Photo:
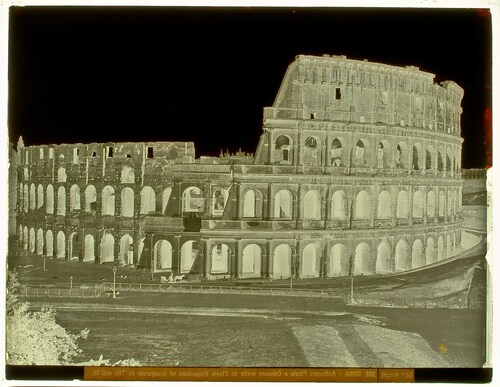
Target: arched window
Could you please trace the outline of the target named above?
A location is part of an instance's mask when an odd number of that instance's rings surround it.
[[[341,166],[343,165],[342,158],[342,143],[339,138],[335,138],[332,142],[331,146],[330,157],[330,162],[332,166]]]
[[[321,220],[321,202],[319,193],[315,190],[311,190],[306,193],[303,200],[303,219],[310,220]]]
[[[390,160],[390,155],[389,144],[387,141],[383,140],[384,141],[380,141],[377,147],[377,168],[384,168],[388,166],[389,166]]]
[[[199,248],[197,242],[193,240],[189,240],[184,243],[181,248],[181,263],[180,268],[182,273],[188,273],[192,270],[199,252]]]
[[[302,278],[312,278],[319,277],[319,256],[315,245],[311,243],[306,246],[303,250],[302,254],[301,275]]]
[[[105,233],[102,238],[101,240],[100,249],[100,263],[113,262],[114,262],[114,238],[111,234]]]
[[[59,231],[57,235],[57,258],[64,258],[66,255],[66,240],[65,235],[63,231]]]
[[[391,250],[388,242],[384,241],[379,244],[377,251],[377,258],[375,272],[378,273],[386,273],[391,271],[390,261],[391,255]]]
[[[380,219],[387,219],[391,217],[391,197],[388,191],[384,190],[382,191],[381,191],[378,198],[377,209],[377,218]]]
[[[446,202],[445,201],[445,195],[444,191],[440,190],[439,193],[439,198],[438,209],[439,217],[444,217],[445,215],[445,206]]]
[[[221,188],[217,187],[213,189],[212,194],[212,215],[215,216],[222,216],[224,211],[225,206],[228,198],[228,190]]]
[[[403,168],[403,169],[407,168],[408,158],[408,148],[406,144],[407,143],[401,142],[397,145],[396,150],[396,163],[395,163],[397,168]]]
[[[395,267],[396,271],[405,271],[411,269],[411,264],[408,244],[405,240],[401,239],[396,245],[395,258]]]
[[[47,230],[46,235],[46,253],[47,257],[53,257],[53,234],[51,230]]]
[[[28,230],[27,226],[24,226],[23,233],[23,249],[27,250],[28,248],[29,237]]]
[[[79,186],[75,184],[70,189],[70,211],[80,210],[81,207],[80,202],[81,202],[80,195],[80,190]]]
[[[24,184],[24,193],[23,195],[24,203],[23,207],[25,212],[28,212],[29,206],[29,187],[27,183],[25,186]]]
[[[121,216],[126,217],[133,217],[134,215],[134,193],[133,189],[129,187],[126,187],[122,189],[121,196]]]
[[[279,135],[275,140],[274,155],[273,159],[279,163],[290,164],[292,160],[291,153],[291,141],[289,137],[283,135]]]
[[[85,190],[85,211],[88,212],[95,211],[96,209],[97,197],[96,188],[92,185],[88,185]]]
[[[421,169],[420,160],[421,146],[420,144],[416,144],[413,146],[412,163],[412,169],[415,170],[419,170]]]
[[[338,220],[343,220],[347,219],[348,214],[347,213],[347,198],[344,191],[337,191],[332,195],[331,206],[331,218]]]
[[[217,244],[213,246],[211,253],[211,273],[216,274],[228,273],[229,261],[229,247],[225,244]]]
[[[346,247],[342,244],[336,244],[330,249],[330,254],[329,271],[328,276],[332,277],[337,276],[345,276],[349,274],[349,260],[346,253]]]
[[[320,164],[321,160],[321,155],[318,148],[318,141],[315,137],[307,137],[304,143],[302,161],[303,165],[316,166]]]
[[[432,190],[427,193],[427,217],[431,217],[432,218],[436,216],[436,200],[434,190],[433,192]]]
[[[374,269],[371,260],[370,253],[370,249],[367,243],[359,243],[355,249],[354,266],[354,275],[364,274],[368,274],[373,273]]]
[[[247,278],[256,278],[261,277],[261,262],[262,252],[260,247],[256,244],[251,244],[246,246],[243,250],[242,257],[242,277]]]
[[[121,263],[127,265],[132,265],[133,263],[133,244],[134,242],[132,237],[131,237],[128,233],[123,235],[120,239],[119,250],[118,258]]]
[[[164,189],[162,193],[162,214],[165,215],[166,213],[169,200],[169,199],[171,195],[172,189],[171,187],[168,187]]]
[[[355,218],[358,219],[370,219],[371,205],[371,198],[368,192],[363,190],[358,193],[356,197],[355,214]]]
[[[204,200],[202,192],[200,188],[196,187],[190,187],[183,191],[183,208],[184,212],[204,212]]]
[[[427,240],[426,247],[426,265],[430,264],[435,262],[436,260],[435,243],[433,238],[431,237],[430,236]]]
[[[285,219],[292,219],[292,194],[287,190],[281,190],[276,193],[274,201],[274,218]]]
[[[423,196],[422,191],[418,190],[414,192],[413,201],[413,218],[423,218],[424,206],[423,200]]]
[[[172,245],[166,240],[159,240],[154,246],[154,253],[155,271],[172,271]]]
[[[115,213],[115,195],[113,187],[109,186],[105,186],[102,191],[102,215],[114,215]]]
[[[37,209],[41,208],[44,204],[44,190],[42,185],[40,184],[39,183],[37,190]]]
[[[36,206],[36,189],[34,184],[32,183],[30,187],[29,206],[30,210],[35,210]]]
[[[30,253],[34,253],[36,248],[36,236],[34,228],[30,228],[29,233],[29,251]]]
[[[422,242],[418,239],[414,241],[412,248],[411,268],[414,269],[422,266],[426,264],[422,262],[422,250],[423,252]]]
[[[156,211],[156,196],[154,190],[149,186],[145,186],[141,191],[141,206],[140,213],[143,214],[154,214]]]
[[[244,196],[243,205],[243,217],[248,218],[262,218],[262,195],[260,191],[249,189],[251,190],[246,191]]]
[[[439,236],[438,241],[438,250],[437,257],[438,261],[439,261],[443,260],[445,255],[444,248],[444,241],[442,236]]]
[[[291,275],[291,249],[289,245],[285,244],[281,244],[274,249],[273,263],[273,278],[276,279],[289,278]]]
[[[67,179],[66,169],[63,167],[59,167],[58,169],[57,182],[60,183],[66,183]]]
[[[429,146],[426,151],[426,169],[428,170],[432,169],[432,160],[434,152],[433,148],[430,146]]]
[[[58,189],[57,214],[60,215],[65,215],[66,211],[66,194],[65,187],[61,186]]]
[[[37,248],[37,254],[39,255],[43,255],[44,243],[44,238],[43,231],[40,227],[37,231],[37,244],[36,242]]]
[[[397,202],[396,217],[400,219],[403,219],[408,218],[409,213],[408,204],[408,195],[407,191],[403,190],[401,190],[398,195]]]
[[[438,152],[438,163],[437,168],[438,166],[438,171],[442,172],[443,170],[444,172],[444,167],[442,151],[440,149]]]
[[[95,261],[95,244],[93,235],[89,234],[88,233],[85,237],[85,244],[84,261]]]
[[[19,207],[20,209],[24,209],[24,187],[22,183],[21,182],[19,186],[18,201]]]
[[[365,148],[365,144],[362,140],[358,140],[355,146],[354,155],[354,165],[357,166],[363,166],[366,164],[365,153],[366,152]]]

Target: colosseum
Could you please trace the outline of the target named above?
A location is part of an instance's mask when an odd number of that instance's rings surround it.
[[[448,258],[461,250],[461,199],[462,195],[460,118],[463,89],[451,80],[434,84],[434,75],[413,66],[399,67],[332,55],[316,56],[299,55],[288,67],[273,106],[264,108],[262,133],[254,155],[242,153],[196,158],[194,144],[190,142],[103,143],[19,146],[17,223],[18,243],[30,252],[56,259],[76,260],[92,263],[113,263],[196,279],[241,278],[308,278],[398,272],[420,267]]]

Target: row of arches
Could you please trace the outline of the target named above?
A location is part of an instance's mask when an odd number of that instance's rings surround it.
[[[20,203],[25,212],[42,208],[45,203],[46,214],[52,214],[65,215],[67,208],[66,187],[60,186],[57,190],[57,202],[54,201],[55,197],[54,187],[50,184],[44,189],[40,183],[36,189],[34,183],[30,186],[21,184],[19,188],[20,196]],[[69,212],[84,210],[88,212],[97,211],[97,191],[94,185],[88,185],[82,193],[79,185],[73,184],[69,190]],[[203,211],[205,203],[201,189],[197,187],[187,187],[182,194],[183,202],[182,207],[184,212]],[[156,194],[153,188],[145,185],[140,192],[139,215],[157,214],[157,202]],[[135,190],[130,187],[123,187],[120,192],[120,206],[119,215],[123,217],[133,217],[135,209]],[[116,215],[115,190],[112,186],[108,185],[101,190],[101,215]],[[214,216],[222,215],[228,196],[228,190],[220,188],[212,189],[211,211]],[[172,191],[172,187],[166,187],[161,194],[161,213],[165,213]]]
[[[407,218],[411,215],[414,218],[445,216],[460,213],[460,203],[458,190],[449,191],[447,196],[444,190],[439,190],[437,194],[433,189],[424,194],[421,190],[416,190],[410,200],[410,193],[403,189],[398,192],[394,202],[389,190],[382,190],[378,195],[376,202],[372,204],[372,195],[366,190],[359,191],[354,200],[352,208],[354,219],[372,219],[372,208],[376,210],[376,219]],[[324,206],[329,207],[329,219],[345,220],[349,218],[349,202],[347,194],[342,190],[335,191],[330,198],[329,203],[325,203],[325,198],[316,190],[308,190],[301,199],[301,218],[307,220],[320,220],[325,217],[322,214]],[[263,194],[260,190],[249,189],[243,193],[243,218],[257,218],[262,216],[263,208]],[[274,197],[274,210],[273,217],[279,219],[293,219],[294,196],[290,190],[279,190]]]
[[[348,141],[342,137],[336,137],[326,146],[328,150],[326,155],[322,156],[321,139],[312,135],[306,137],[301,147],[302,152],[299,164],[315,166],[368,166],[376,168],[397,168],[413,170],[432,170],[442,172],[459,172],[461,164],[459,150],[451,147],[436,147],[429,145],[425,146],[418,142],[409,145],[404,140],[392,144],[386,140],[379,141],[375,146],[368,139],[360,138],[350,146]],[[292,137],[285,134],[278,134],[274,140],[273,153],[273,162],[284,164],[295,164],[294,143]],[[322,161],[322,157],[327,159]]]
[[[460,251],[460,244],[455,233],[451,232],[437,237],[432,236],[414,240],[411,244],[404,238],[399,239],[393,246],[386,240],[380,242],[374,252],[367,242],[358,243],[350,254],[345,244],[336,243],[326,252],[316,243],[312,242],[305,245],[299,254],[298,262],[294,260],[294,248],[286,243],[278,244],[270,254],[271,261],[270,272],[273,278],[287,278],[294,274],[303,278],[345,276],[351,273],[355,275],[385,273],[404,271],[428,265],[447,258]],[[83,253],[81,260],[89,262],[98,261],[102,263],[115,261],[115,239],[112,234],[104,233],[97,247],[93,234],[85,234],[82,249],[77,231],[67,235],[61,230],[55,234],[52,230],[35,229],[20,225],[18,243],[30,252],[50,257],[70,259],[79,258],[81,249]],[[250,243],[243,247],[237,270],[240,277],[249,278],[264,276],[263,256],[267,253],[263,247],[255,243]],[[209,268],[209,275],[230,274],[231,270],[230,257],[234,252],[234,248],[225,243],[215,243],[210,249],[204,265]],[[154,267],[156,271],[174,271],[173,245],[165,238],[154,243],[153,252]],[[184,242],[180,248],[178,271],[182,273],[189,273],[200,254],[201,248],[197,240],[189,240]],[[134,263],[134,239],[128,234],[123,234],[119,240],[118,259],[121,263],[130,265]],[[138,254],[140,257],[143,247],[143,239],[138,242]]]

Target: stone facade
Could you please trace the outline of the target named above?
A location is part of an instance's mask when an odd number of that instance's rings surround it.
[[[462,195],[460,118],[463,90],[453,82],[433,83],[433,75],[411,67],[403,68],[333,56],[316,57],[298,56],[288,69],[273,106],[264,109],[263,131],[254,157],[230,156],[196,158],[193,143],[125,143],[52,145],[21,148],[18,172],[18,243],[31,252],[58,258],[102,263],[109,262],[207,278],[306,278],[402,271],[426,265],[460,252]]]

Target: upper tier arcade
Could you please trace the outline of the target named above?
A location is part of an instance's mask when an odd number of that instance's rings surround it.
[[[289,67],[272,108],[265,108],[264,119],[309,119],[407,126],[460,135],[460,116],[462,109],[460,105],[464,92],[462,88],[452,81],[446,81],[439,84],[434,84],[434,75],[420,70],[413,66],[400,67],[349,59],[344,56],[325,55],[322,57],[299,55]]]

